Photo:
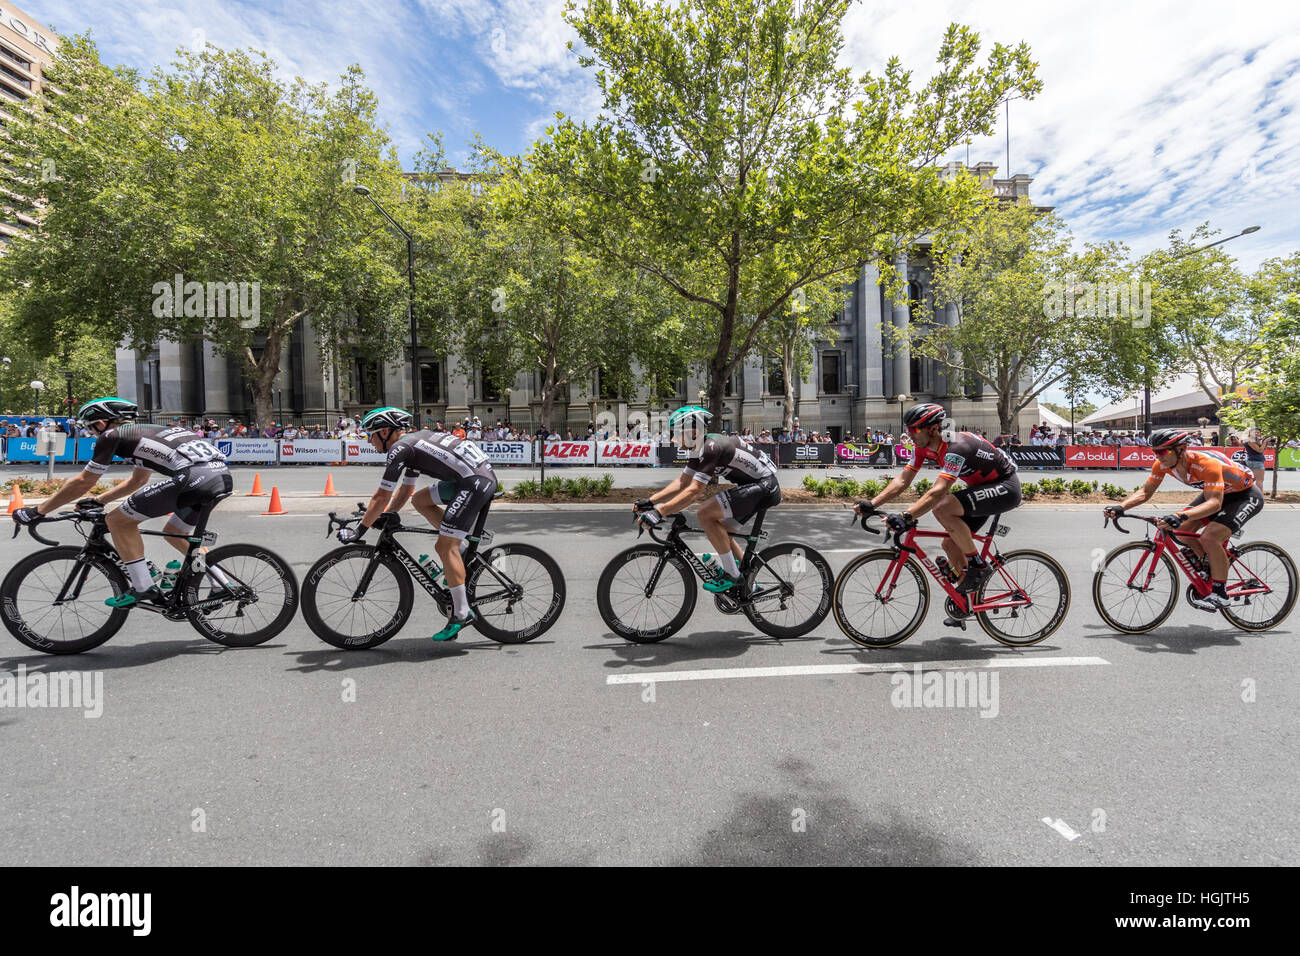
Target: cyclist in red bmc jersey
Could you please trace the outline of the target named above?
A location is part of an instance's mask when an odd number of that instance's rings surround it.
[[[1121,517],[1126,510],[1148,501],[1169,474],[1201,491],[1183,511],[1165,516],[1158,524],[1163,530],[1187,532],[1203,529],[1199,537],[1178,540],[1209,561],[1212,589],[1209,596],[1192,598],[1193,607],[1212,612],[1231,605],[1225,586],[1230,563],[1225,547],[1231,535],[1262,510],[1265,501],[1250,470],[1238,465],[1221,453],[1209,449],[1193,450],[1187,447],[1194,441],[1191,433],[1181,428],[1163,428],[1152,431],[1149,442],[1158,459],[1144,485],[1119,504],[1102,509],[1111,517]]]
[[[947,412],[939,404],[921,403],[909,409],[903,420],[915,444],[914,458],[884,490],[871,501],[858,501],[854,511],[869,515],[907,489],[927,460],[934,460],[940,469],[939,477],[925,495],[903,513],[888,515],[887,524],[896,532],[914,526],[917,519],[932,510],[949,536],[941,541],[952,568],[963,573],[956,589],[964,594],[978,590],[992,570],[978,555],[974,537],[989,516],[1008,512],[1023,503],[1016,464],[1001,450],[975,434],[960,431],[945,438],[942,427]],[[967,487],[949,494],[952,483],[960,479]]]

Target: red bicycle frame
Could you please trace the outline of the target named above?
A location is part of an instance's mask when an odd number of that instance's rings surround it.
[[[1136,590],[1147,591],[1156,574],[1160,556],[1167,553],[1187,578],[1200,597],[1206,597],[1212,590],[1212,582],[1195,569],[1183,554],[1177,539],[1198,539],[1204,528],[1193,531],[1168,531],[1158,527],[1155,519],[1137,515],[1125,515],[1147,522],[1157,529],[1152,541],[1155,546],[1138,561],[1127,582],[1127,587],[1134,588],[1145,567],[1145,579],[1136,585]],[[1229,561],[1229,580],[1225,586],[1229,597],[1246,597],[1252,595],[1269,593],[1271,589],[1256,575],[1240,561],[1239,556],[1230,546],[1225,545]],[[1237,571],[1237,578],[1232,579],[1232,570]],[[1116,520],[1116,528],[1124,532]]]
[[[985,600],[968,607],[966,595],[956,590],[955,586],[940,570],[917,541],[921,537],[942,539],[950,536],[947,531],[930,531],[913,528],[894,534],[896,557],[876,590],[876,597],[883,601],[888,601],[909,555],[914,555],[954,603],[959,610],[972,614],[990,610],[1029,606],[1031,602],[1017,583],[1007,572],[992,547],[993,538],[999,527],[995,519],[994,534],[972,536],[981,545],[980,556],[994,568],[994,573],[1001,576],[1001,585],[1006,589],[994,595],[989,595],[987,591],[994,578],[991,574],[984,586]]]

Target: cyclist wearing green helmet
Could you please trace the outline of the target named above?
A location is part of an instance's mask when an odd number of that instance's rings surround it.
[[[376,451],[388,453],[384,472],[359,527],[341,529],[336,535],[343,544],[359,540],[368,528],[387,522],[386,514],[395,514],[410,500],[417,511],[440,532],[435,544],[453,600],[453,616],[432,639],[436,641],[454,640],[460,631],[475,620],[475,613],[469,606],[465,588],[466,572],[461,555],[480,510],[493,499],[498,482],[485,453],[474,443],[445,432],[415,431],[412,417],[402,409],[389,406],[375,409],[363,416],[360,423]],[[454,487],[454,495],[445,510],[434,503],[433,485],[415,493],[416,480],[422,473]]]
[[[705,433],[712,414],[701,406],[684,406],[670,414],[669,423],[679,445],[690,450],[685,469],[677,479],[647,499],[638,500],[633,507],[641,523],[653,528],[665,516],[679,512],[706,495],[710,485],[719,477],[735,482],[737,487],[716,494],[699,508],[697,513],[701,526],[717,553],[722,570],[721,575],[703,586],[707,591],[719,593],[741,584],[738,562],[744,551],[732,536],[760,509],[773,507],[781,502],[781,494],[775,466],[757,446],[738,437]]]

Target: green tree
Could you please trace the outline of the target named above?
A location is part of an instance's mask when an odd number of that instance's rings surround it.
[[[157,69],[143,82],[131,71],[105,68],[88,37],[67,39],[46,76],[45,90],[6,123],[13,167],[24,184],[24,195],[42,215],[29,240],[13,241],[0,264],[0,280],[15,294],[19,327],[27,336],[56,338],[74,321],[94,326],[103,342],[206,339],[242,361],[258,421],[271,420],[273,381],[293,328],[308,315],[327,350],[346,340],[383,357],[399,349],[404,259],[384,231],[384,224],[351,193],[357,181],[393,203],[400,192],[400,170],[375,120],[376,103],[359,68],[350,67],[335,88],[278,79],[275,62],[254,51],[181,51],[170,70]],[[184,277],[180,302],[169,293],[177,275]]]
[[[775,316],[764,325],[757,338],[757,349],[765,359],[775,361],[780,369],[783,388],[783,431],[792,432],[794,419],[798,416],[800,398],[797,383],[803,380],[812,368],[815,343],[819,340],[834,342],[836,335],[834,324],[837,318],[837,309],[843,307],[844,291],[838,283],[823,280],[796,290],[789,300],[789,308],[782,314]]]
[[[1121,247],[1113,244],[1090,246],[1082,253],[1073,252],[1071,236],[1059,216],[1041,213],[1023,199],[1008,204],[987,196],[966,221],[936,233],[933,245],[935,299],[956,304],[960,322],[956,325],[917,324],[909,330],[913,354],[936,359],[949,368],[983,383],[995,394],[1001,430],[1014,432],[1016,417],[1044,391],[1069,378],[1077,391],[1099,382],[1107,375],[1108,344],[1118,323],[1128,319],[1112,312],[1107,291],[1115,286],[1127,293]]]
[[[595,256],[654,276],[692,307],[683,312],[685,334],[709,377],[709,408],[720,416],[726,382],[754,347],[765,323],[786,313],[795,290],[854,269],[864,260],[881,261],[886,274],[894,251],[961,212],[978,187],[961,177],[945,181],[935,165],[969,134],[990,134],[1000,100],[1014,92],[1030,98],[1041,88],[1027,46],[994,46],[986,65],[978,65],[979,36],[954,24],[943,38],[934,77],[919,89],[896,58],[879,74],[856,77],[836,65],[843,46],[841,24],[851,0],[691,0],[645,4],[636,0],[570,0],[565,13],[584,45],[579,62],[595,71],[605,110],[594,122],[579,124],[561,117],[534,149],[534,162],[554,184],[551,220]]]
[[[1220,408],[1220,419],[1235,428],[1258,427],[1263,435],[1277,439],[1279,456],[1286,443],[1300,438],[1300,352],[1296,349],[1300,340],[1300,252],[1288,257],[1266,260],[1250,281],[1252,310],[1260,319],[1256,341],[1251,347],[1253,360],[1243,375],[1242,385],[1253,396],[1249,402],[1235,401]],[[1277,498],[1280,467],[1274,468],[1271,496]]]
[[[82,402],[116,391],[116,364],[113,350],[104,348],[103,339],[91,329],[75,326],[57,340],[30,339],[17,327],[12,302],[6,297],[0,300],[0,353],[10,361],[0,367],[0,408],[7,414],[28,415],[33,411],[34,395],[29,383],[34,380],[42,381],[46,388],[41,398],[42,414],[64,415],[74,413]],[[68,382],[64,370],[71,371],[72,410],[67,409]]]

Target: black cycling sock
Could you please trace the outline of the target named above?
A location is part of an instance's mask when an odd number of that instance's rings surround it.
[[[1215,580],[1217,581],[1213,581],[1212,588],[1213,592],[1221,596],[1226,596],[1226,581]]]

